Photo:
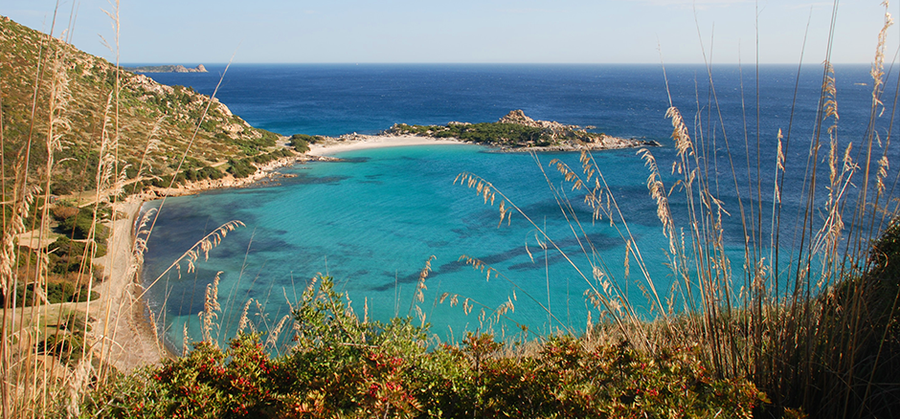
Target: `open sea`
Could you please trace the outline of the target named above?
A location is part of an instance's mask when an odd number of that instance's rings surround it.
[[[527,327],[531,336],[563,328],[584,331],[589,311],[595,322],[601,313],[583,297],[592,282],[591,260],[646,314],[646,283],[630,254],[630,275],[625,276],[626,244],[606,218],[593,224],[582,194],[562,185],[562,178],[549,163],[555,158],[579,169],[578,153],[500,153],[475,145],[439,145],[366,150],[337,154],[346,161],[300,164],[279,171],[294,176],[256,187],[215,191],[167,200],[151,238],[142,276],[148,284],[193,244],[226,221],[239,220],[247,225],[230,234],[189,274],[185,268],[162,277],[150,294],[151,307],[173,346],[180,349],[185,322],[193,340],[199,340],[199,318],[207,285],[220,272],[221,337],[232,336],[245,303],[252,297],[251,318],[261,330],[271,329],[287,314],[312,277],[320,273],[332,276],[339,291],[346,292],[357,315],[384,321],[394,316],[423,316],[441,341],[459,340],[467,331],[486,330],[509,337]],[[646,65],[232,65],[216,97],[252,125],[282,134],[338,135],[348,133],[374,134],[396,123],[445,124],[450,121],[491,122],[518,108],[531,118],[584,126],[615,136],[658,141],[662,147],[652,149],[667,188],[674,187],[672,125],[665,115],[670,101],[682,111],[696,145],[707,152],[703,162],[726,209],[724,242],[735,278],[743,276],[743,231],[734,181],[746,198],[749,177],[762,179],[763,226],[770,223],[778,129],[785,135],[786,174],[780,243],[783,264],[790,264],[790,250],[796,242],[797,211],[804,199],[803,187],[823,72],[820,65],[786,66],[741,67],[724,65],[712,66],[712,84],[705,66],[682,65],[665,67]],[[668,294],[672,279],[665,250],[667,243],[645,182],[650,172],[633,149],[592,153],[611,187],[660,294]],[[836,66],[840,147],[852,142],[854,158],[862,148],[871,109],[872,82],[868,66]],[[499,227],[499,210],[453,179],[465,171],[489,181],[531,219],[516,213]],[[208,65],[209,73],[148,74],[163,84],[188,86],[211,95],[225,66]],[[576,235],[549,188],[557,188],[570,198],[581,224]],[[878,120],[877,133],[887,139],[895,82],[886,87],[887,111]],[[413,297],[419,274],[433,255],[422,303]],[[671,202],[676,223],[684,223],[685,206],[676,189]],[[500,275],[489,275],[459,260],[463,255],[481,260]],[[507,301],[515,308],[498,317],[490,314]],[[577,237],[588,237],[595,251],[586,253]],[[828,147],[822,147],[814,158],[822,166]],[[537,230],[544,230],[556,246],[547,243]],[[468,315],[463,306],[467,298],[474,308]]]

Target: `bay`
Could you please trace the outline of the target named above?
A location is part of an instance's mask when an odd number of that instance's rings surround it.
[[[173,345],[179,348],[185,323],[195,341],[199,336],[198,312],[203,308],[203,291],[219,271],[222,337],[232,334],[246,301],[259,301],[249,311],[262,330],[274,328],[316,273],[331,275],[359,315],[385,321],[394,316],[416,315],[417,305],[439,339],[456,341],[467,331],[491,329],[499,335],[520,333],[523,326],[540,335],[559,328],[583,331],[589,310],[595,322],[602,313],[583,298],[584,291],[599,284],[590,273],[591,264],[600,265],[639,308],[647,308],[646,286],[631,255],[629,276],[625,277],[625,242],[607,220],[592,222],[580,194],[565,187],[586,234],[574,234],[549,188],[565,188],[550,161],[556,158],[579,169],[577,153],[505,154],[470,145],[360,150],[339,155],[346,162],[305,164],[282,170],[287,176],[277,184],[167,199],[145,257],[143,279],[149,282],[198,239],[228,220],[241,220],[247,226],[230,234],[193,273],[169,274],[151,291],[151,302]],[[239,65],[227,70],[217,97],[251,124],[283,134],[336,135],[353,132],[372,134],[398,123],[435,124],[494,121],[516,108],[535,118],[585,126],[613,135],[654,140],[664,145],[653,150],[668,188],[675,183],[669,167],[676,156],[671,144],[667,82],[660,67],[613,65]],[[810,143],[816,125],[822,69],[808,65],[797,78],[795,66],[763,66],[759,76],[736,66],[713,66],[713,92],[705,66],[676,66],[666,68],[672,103],[681,110],[716,184],[716,192],[732,215],[725,218],[726,244],[736,275],[741,275],[744,239],[738,198],[750,195],[757,173],[770,192],[779,130],[788,137],[784,224],[791,226],[800,207]],[[592,153],[613,191],[659,292],[665,294],[672,285],[662,230],[645,183],[649,172],[633,149]],[[866,66],[837,67],[842,146],[862,138],[871,108],[871,83]],[[518,214],[500,227],[497,205],[488,205],[471,189],[452,182],[463,171],[475,174],[491,183],[529,216],[533,224]],[[152,74],[161,83],[187,85],[210,95],[225,67],[209,65],[210,74]],[[419,273],[433,255],[423,302],[414,301],[413,294]],[[501,275],[492,277],[460,260],[463,255],[480,260]],[[516,307],[493,321],[489,319],[504,302]],[[684,204],[673,199],[676,221],[684,221]],[[780,246],[791,247],[796,239],[792,234],[782,234]],[[761,194],[764,208],[772,208],[770,193]],[[582,251],[585,235],[597,251]],[[462,307],[467,298],[475,306],[470,314]],[[545,231],[561,251],[556,250],[538,229]],[[459,304],[451,307],[454,294]]]

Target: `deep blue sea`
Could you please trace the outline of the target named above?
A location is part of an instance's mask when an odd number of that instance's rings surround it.
[[[142,276],[147,283],[205,234],[229,220],[240,220],[247,226],[230,234],[193,273],[170,273],[152,289],[151,304],[157,317],[163,319],[171,344],[180,348],[185,321],[194,339],[199,339],[199,319],[206,287],[220,271],[221,336],[231,336],[248,297],[261,304],[261,313],[254,304],[249,313],[262,330],[275,327],[316,273],[331,275],[359,315],[381,320],[423,312],[435,335],[443,341],[459,339],[466,331],[487,330],[510,337],[526,325],[533,336],[561,328],[584,330],[589,310],[595,322],[602,314],[585,300],[584,293],[592,283],[591,264],[597,265],[639,308],[646,307],[646,283],[630,254],[630,276],[624,275],[626,254],[620,222],[613,226],[606,219],[593,223],[580,193],[562,185],[562,178],[549,164],[554,158],[580,168],[576,153],[503,154],[474,145],[444,145],[367,150],[338,154],[347,161],[301,164],[280,171],[295,176],[252,188],[215,191],[167,200],[150,241]],[[724,242],[735,276],[743,275],[743,235],[735,182],[743,197],[762,179],[763,226],[770,224],[777,130],[785,134],[786,175],[780,246],[788,250],[796,241],[797,210],[804,200],[802,193],[823,72],[819,65],[785,66],[746,67],[713,66],[710,75],[704,66],[668,66],[665,73],[658,65],[232,65],[225,75],[216,97],[252,125],[282,134],[338,135],[348,133],[376,133],[396,123],[445,124],[450,121],[491,122],[518,108],[532,118],[593,127],[600,133],[658,141],[662,147],[652,149],[668,188],[674,187],[672,125],[664,116],[670,100],[683,113],[715,191],[727,211]],[[661,225],[645,184],[649,171],[634,149],[592,153],[619,205],[659,292],[666,296],[672,281]],[[840,146],[853,142],[853,157],[862,149],[870,113],[872,84],[868,66],[836,66]],[[499,210],[453,179],[467,171],[489,181],[532,220],[514,213],[510,223],[498,226]],[[209,65],[207,74],[150,74],[161,83],[187,86],[211,95],[225,67]],[[569,196],[582,226],[578,227],[564,217],[550,187]],[[430,257],[434,255],[423,302],[413,301],[416,279]],[[886,140],[895,86],[889,82],[885,101],[889,110],[878,119],[877,133]],[[489,276],[459,260],[462,255],[479,259],[500,274]],[[676,188],[671,201],[676,222],[684,222],[685,205]],[[507,301],[516,308],[498,317],[490,314]],[[813,160],[822,164],[826,151],[824,145]],[[475,308],[467,315],[462,305],[467,298]],[[790,264],[790,252],[786,250],[780,264]],[[549,243],[538,231],[543,229],[556,245]],[[586,237],[595,251],[584,251]],[[459,305],[449,304],[455,294]]]

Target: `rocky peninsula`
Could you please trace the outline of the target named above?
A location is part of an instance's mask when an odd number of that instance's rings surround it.
[[[450,122],[446,125],[433,125],[429,126],[396,124],[384,133],[391,135],[410,135],[440,139],[451,139],[493,147],[508,152],[597,150],[659,146],[655,141],[621,138],[591,131],[594,127],[582,127],[575,125],[568,125],[553,121],[535,120],[525,115],[522,110],[514,110],[493,123]]]
[[[289,138],[292,145],[299,150],[307,150],[306,155],[322,156],[352,150],[399,146],[465,143],[487,146],[501,152],[573,152],[585,150],[602,150],[661,146],[656,141],[622,138],[589,131],[595,128],[563,124],[558,122],[535,120],[525,115],[522,110],[513,110],[496,122],[486,123],[450,122],[446,125],[432,125],[428,126],[397,124],[377,135],[367,135],[352,133],[334,137],[297,134]]]

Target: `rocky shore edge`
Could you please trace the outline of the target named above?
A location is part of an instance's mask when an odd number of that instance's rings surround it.
[[[181,185],[170,188],[152,187],[135,195],[139,199],[143,201],[160,199],[166,197],[191,195],[215,189],[238,188],[248,187],[259,182],[275,179],[281,175],[276,169],[296,164],[319,161],[341,161],[341,159],[328,156],[322,156],[307,154],[297,154],[293,156],[277,159],[265,164],[256,165],[257,169],[255,173],[243,178],[236,178],[229,174],[222,178],[213,180],[209,179],[192,182],[188,181]]]

